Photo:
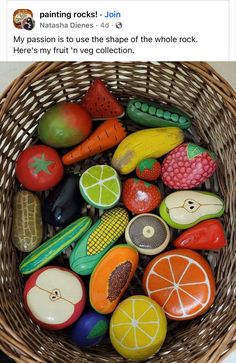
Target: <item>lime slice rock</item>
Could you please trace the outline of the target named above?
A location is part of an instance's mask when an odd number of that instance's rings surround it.
[[[97,208],[108,209],[116,205],[120,198],[121,192],[121,184],[117,172],[111,167],[107,165],[95,165],[86,170],[82,175],[80,179],[80,191],[83,197],[87,203],[92,205]]]

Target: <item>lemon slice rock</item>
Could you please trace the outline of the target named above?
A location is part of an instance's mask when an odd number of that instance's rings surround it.
[[[137,361],[145,360],[159,351],[165,339],[167,331],[167,322],[166,317],[161,307],[154,301],[146,296],[136,295],[128,298],[121,302],[113,313],[110,323],[110,337],[112,344],[119,354],[120,354],[125,358]]]
[[[80,179],[80,191],[83,197],[87,203],[92,205],[97,208],[108,209],[116,205],[120,198],[121,192],[121,184],[117,172],[111,167],[107,165],[95,165],[86,170],[82,175]]]

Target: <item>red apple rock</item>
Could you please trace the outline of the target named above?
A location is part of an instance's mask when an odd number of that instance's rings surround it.
[[[163,162],[162,167],[162,179],[164,183],[168,186],[173,189],[190,189],[194,188],[198,186],[204,182],[213,174],[217,167],[217,163],[215,154],[197,145],[190,143],[184,143],[177,147],[166,156]]]
[[[123,184],[122,199],[126,208],[135,214],[147,213],[157,208],[160,203],[161,199],[161,194],[157,186],[141,180],[136,178],[128,178]]]
[[[31,318],[39,325],[44,328],[52,330],[57,330],[65,328],[72,324],[77,320],[84,310],[86,299],[86,291],[83,282],[79,276],[65,268],[53,266],[48,266],[43,268],[42,268],[30,276],[26,283],[24,291],[24,305]]]

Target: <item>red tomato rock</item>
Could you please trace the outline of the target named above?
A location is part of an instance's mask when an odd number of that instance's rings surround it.
[[[185,231],[174,241],[174,245],[176,248],[199,249],[214,250],[219,249],[225,246],[227,242],[222,224],[218,219],[212,219],[201,222],[195,226]]]
[[[65,328],[74,323],[81,315],[84,309],[86,301],[86,291],[83,282],[79,276],[71,271],[65,268],[54,266],[48,266],[43,268],[42,268],[30,276],[26,283],[24,290],[24,304],[27,311],[31,318],[39,325],[44,328],[52,330],[57,330]]]
[[[20,154],[16,162],[16,176],[20,183],[27,189],[34,191],[42,191],[47,190],[53,187],[60,182],[64,174],[64,170],[59,154],[55,150],[50,147],[43,145],[36,145],[29,147]]]
[[[152,158],[147,158],[149,159],[145,159],[139,162],[136,168],[136,174],[138,178],[148,181],[152,181],[157,180],[161,173],[161,165],[157,160]]]
[[[165,158],[162,165],[162,179],[164,183],[168,186],[173,189],[191,189],[197,187],[209,178],[213,174],[217,167],[216,157],[213,153],[197,145],[190,143],[184,143],[177,147],[168,154]]]
[[[147,213],[155,209],[160,204],[161,198],[161,194],[157,186],[141,180],[136,178],[129,178],[123,183],[122,198],[124,204],[128,210],[135,214]]]

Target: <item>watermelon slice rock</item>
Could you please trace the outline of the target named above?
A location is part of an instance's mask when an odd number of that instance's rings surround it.
[[[81,104],[90,114],[93,120],[100,120],[117,117],[122,117],[125,111],[122,105],[118,101],[109,91],[103,82],[99,79],[95,79],[86,93],[81,102]]]

